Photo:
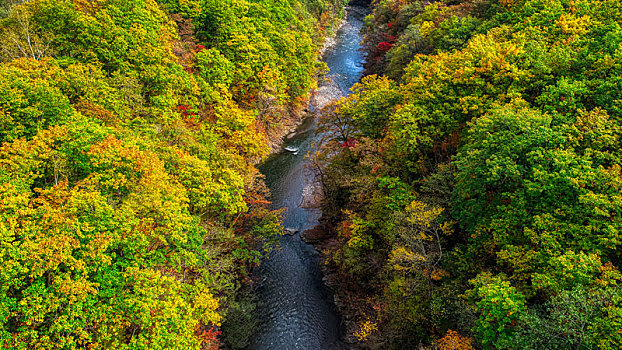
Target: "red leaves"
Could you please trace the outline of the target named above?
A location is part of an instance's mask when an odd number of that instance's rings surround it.
[[[348,138],[347,141],[343,142],[340,146],[340,147],[345,148],[351,148],[356,146],[357,144],[357,140],[353,138]]]
[[[200,339],[205,347],[203,349],[216,350],[219,348],[219,342],[218,337],[221,333],[221,331],[214,331],[213,327],[206,331],[200,328],[195,331],[195,335]]]
[[[342,224],[342,233],[345,238],[349,240],[351,238],[352,234],[352,222],[350,221],[344,221]]]
[[[388,51],[392,48],[392,44],[388,42],[381,42],[376,46],[377,50],[383,53],[387,52]]]
[[[182,118],[189,128],[195,128],[199,126],[199,121],[197,117],[196,119],[197,114],[191,110],[191,107],[187,105],[178,105],[176,110],[180,111]]]
[[[396,36],[391,35],[386,33],[383,33],[383,35],[388,42],[391,43],[395,42],[396,38],[397,40]]]
[[[196,48],[196,52],[198,53],[207,48],[203,45],[197,45]]]
[[[193,116],[198,115],[194,112],[193,112],[191,107],[187,105],[179,105],[178,104],[177,109],[182,115],[183,116]]]

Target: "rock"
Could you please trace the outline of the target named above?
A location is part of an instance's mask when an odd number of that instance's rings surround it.
[[[305,242],[309,244],[314,244],[319,242],[327,238],[327,231],[321,224],[311,229],[307,230],[301,234],[301,239]]]
[[[344,91],[341,89],[336,80],[331,78],[331,76],[327,76],[326,79],[316,91],[311,99],[311,103],[319,112],[326,106],[335,100],[345,95]]]
[[[303,189],[302,197],[302,201],[299,207],[306,208],[319,208],[324,197],[323,187],[318,178],[316,178]]]
[[[286,235],[293,235],[297,233],[298,231],[298,229],[290,228],[285,228],[284,231]]]

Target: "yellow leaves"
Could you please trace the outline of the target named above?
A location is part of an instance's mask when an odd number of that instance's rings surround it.
[[[592,24],[591,18],[587,15],[580,17],[575,17],[575,15],[563,13],[557,21],[556,24],[561,30],[562,34],[577,35],[583,35],[588,33],[589,29]]]
[[[360,234],[359,232],[355,232],[347,242],[347,246],[351,248],[358,249],[371,249],[373,245],[373,241],[371,237],[367,235]]]
[[[429,274],[430,279],[436,281],[441,281],[443,278],[448,277],[449,277],[449,273],[446,271],[442,269],[434,269],[431,271],[426,270],[425,272],[428,276]]]
[[[449,236],[453,234],[453,228],[452,226],[456,223],[454,222],[443,222],[440,227],[441,231],[445,236]]]
[[[498,74],[505,71],[511,72],[517,70],[511,62],[524,52],[523,48],[518,44],[507,39],[506,38],[508,28],[499,28],[495,30],[491,30],[487,35],[478,35],[470,41],[465,52],[466,55],[471,55],[476,61],[477,67],[476,71],[481,74],[491,72]]]
[[[106,0],[73,0],[74,5],[76,9],[77,10],[91,15],[95,15],[102,7],[105,4]]]
[[[3,210],[4,214],[28,211],[26,207],[30,197],[31,193],[23,188],[18,188],[14,183],[0,183],[0,206]],[[14,221],[9,221],[7,222],[0,221],[0,227],[4,227],[4,223],[9,223],[9,227],[18,224]],[[0,176],[3,175],[0,171]]]
[[[12,143],[6,143],[0,146],[0,169],[14,176],[16,176],[22,181],[34,180],[40,176],[41,166],[50,158],[51,150],[49,143],[48,135],[54,133],[54,131],[59,131],[60,128],[56,127],[48,132],[42,133],[39,137],[35,136],[32,140],[28,141],[21,139],[17,140]]]
[[[246,211],[247,207],[243,199],[245,180],[239,173],[221,163],[216,163],[201,159],[179,150],[171,160],[175,166],[175,174],[185,189],[189,199],[192,212],[197,212],[201,214],[209,214],[226,212],[228,214],[236,214]]]
[[[508,98],[510,87],[522,82],[531,76],[528,71],[521,69],[520,60],[525,55],[524,42],[515,38],[508,27],[494,28],[486,34],[477,35],[470,40],[464,49],[451,52],[442,52],[436,55],[427,56],[426,59],[416,58],[411,62],[406,70],[403,91],[405,102],[415,103],[423,108],[430,108],[428,112],[444,116],[434,118],[434,124],[439,126],[442,130],[435,130],[436,135],[440,132],[449,133],[445,128],[452,127],[451,123],[463,123],[484,113],[493,101],[499,99],[503,100]]]
[[[252,112],[241,109],[230,100],[219,105],[215,106],[216,115],[218,119],[214,128],[214,132],[218,134],[221,139],[218,145],[223,153],[226,152],[232,155],[242,156],[246,160],[253,162],[258,162],[268,154],[267,139],[267,135],[261,132],[257,128],[257,122]]]
[[[360,342],[367,340],[369,337],[371,335],[378,330],[378,328],[377,323],[370,320],[366,320],[366,321],[361,323],[358,330],[357,330],[354,334]]]
[[[202,287],[204,288],[199,288],[198,293],[194,300],[194,307],[197,311],[201,320],[206,324],[212,324],[220,327],[221,315],[216,312],[219,306],[219,302],[210,292],[206,287]]]
[[[475,348],[473,347],[471,337],[463,336],[453,330],[449,329],[444,337],[438,340],[439,350],[474,350]]]
[[[194,331],[204,326],[219,325],[221,317],[216,311],[218,303],[203,283],[186,284],[178,279],[163,274],[158,270],[134,268],[129,268],[125,274],[127,281],[132,281],[133,293],[126,296],[129,314],[123,316],[127,319],[132,320],[132,326],[142,327],[142,332],[131,340],[135,346],[149,342],[154,348],[158,344],[163,348],[194,348],[198,346]]]
[[[430,228],[433,222],[440,216],[444,209],[440,207],[431,207],[426,203],[415,200],[409,204],[409,206],[405,209],[409,216],[405,219],[411,224],[416,225],[424,229]]]
[[[91,157],[92,162],[100,171],[93,172],[87,180],[92,185],[99,186],[100,190],[113,191],[121,190],[126,196],[117,198],[122,200],[124,207],[133,211],[140,216],[150,213],[154,217],[169,220],[179,215],[186,208],[188,200],[186,191],[176,180],[169,175],[164,166],[164,162],[157,153],[150,151],[143,151],[134,145],[129,145],[110,134],[105,139],[91,147],[87,154]]]
[[[30,269],[29,276],[33,278],[40,277],[46,272],[56,270],[61,264],[67,266],[75,266],[76,260],[72,255],[73,250],[80,247],[80,243],[77,239],[80,235],[80,230],[75,225],[75,220],[62,209],[70,195],[66,188],[66,182],[49,190],[39,190],[39,196],[29,203],[33,209],[34,217],[22,217],[22,231],[20,235],[24,237],[22,248],[29,252],[29,263]]]
[[[388,264],[402,276],[414,275],[425,276],[430,281],[437,281],[447,276],[447,272],[442,270],[439,263],[444,254],[442,244],[443,236],[452,235],[453,222],[439,219],[444,211],[442,207],[432,206],[420,201],[413,200],[397,218],[400,223],[396,228],[398,239],[389,255]]]
[[[599,267],[599,272],[600,276],[595,281],[596,284],[602,287],[613,286],[619,286],[622,282],[622,274],[619,269],[610,262],[608,262]]]
[[[97,294],[97,289],[99,286],[99,284],[88,281],[85,276],[73,279],[68,275],[55,282],[58,286],[58,291],[70,304],[74,303],[78,301],[85,301],[87,297],[90,293],[92,295]]]
[[[345,211],[350,217],[351,222],[344,223],[343,231],[342,233],[347,240],[347,247],[358,250],[363,250],[372,249],[373,245],[373,239],[367,231],[367,222],[349,211]]]
[[[427,257],[415,253],[411,250],[407,248],[402,246],[398,246],[397,248],[394,248],[389,257],[389,262],[393,268],[397,271],[403,271],[407,272],[412,270],[417,266],[427,261]]]
[[[429,36],[436,28],[436,26],[433,21],[424,21],[420,26],[420,33],[424,36]]]
[[[576,142],[577,146],[583,148],[588,148],[594,150],[613,148],[620,138],[620,128],[612,119],[605,110],[598,108],[588,111],[578,111],[576,120],[573,126],[573,134],[569,140]]]

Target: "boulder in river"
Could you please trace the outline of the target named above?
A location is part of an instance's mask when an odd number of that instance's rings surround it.
[[[297,233],[298,231],[298,229],[292,228],[285,228],[284,231],[286,235],[293,235]]]
[[[299,207],[306,208],[319,208],[324,197],[324,193],[322,184],[316,176],[311,182],[307,184],[303,190],[302,197],[302,201]]]
[[[328,237],[328,230],[321,224],[317,224],[314,228],[307,230],[301,234],[301,239],[305,242],[309,244],[314,244],[322,241]]]

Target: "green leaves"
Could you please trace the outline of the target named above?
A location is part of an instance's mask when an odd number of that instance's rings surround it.
[[[282,232],[280,212],[269,209],[255,165],[268,154],[268,134],[277,134],[292,110],[305,102],[316,71],[320,32],[315,19],[299,3],[286,1],[162,1],[172,13],[168,13],[153,0],[36,0],[3,7],[0,22],[0,179],[0,339],[0,348],[30,349],[83,348],[122,349],[198,349],[218,347],[218,330],[225,311],[260,254],[250,248],[261,238],[274,239]],[[194,35],[191,21],[180,16],[193,17],[199,36]]]
[[[474,250],[490,248],[497,252],[497,258],[513,270],[513,278],[527,282],[534,271],[548,270],[549,259],[559,259],[569,249],[602,254],[618,246],[620,225],[616,217],[622,206],[616,193],[618,179],[600,166],[593,163],[590,155],[582,156],[563,146],[571,146],[561,131],[550,126],[550,118],[532,110],[518,109],[514,106],[505,106],[476,121],[470,129],[469,140],[459,152],[456,163],[458,171],[453,203],[454,215],[468,232],[474,232],[474,237],[481,247],[473,246]],[[557,283],[571,282],[565,277],[551,276],[550,283],[534,283],[534,288],[559,290]],[[561,264],[560,260],[551,263],[554,267]]]
[[[603,325],[611,331],[618,326],[618,296],[602,271],[617,273],[622,230],[622,197],[620,151],[621,95],[621,7],[610,0],[549,1],[531,0],[435,2],[424,7],[417,1],[386,0],[374,3],[372,14],[365,20],[365,48],[368,54],[367,73],[372,74],[348,98],[331,106],[323,122],[332,139],[325,145],[326,171],[333,208],[346,208],[348,215],[333,215],[340,224],[349,224],[352,217],[365,218],[365,235],[374,238],[374,251],[366,255],[369,274],[359,274],[359,282],[372,289],[366,297],[396,310],[402,299],[427,300],[436,293],[464,293],[466,281],[477,275],[470,306],[477,306],[476,339],[489,348],[538,348],[549,349],[619,347],[618,330],[592,337],[586,334]],[[400,234],[410,221],[401,203],[409,196],[432,208],[441,205],[440,225],[456,220],[456,234],[439,240],[438,249],[422,238],[427,244],[406,244],[411,236]],[[404,349],[404,339],[425,338],[413,327],[386,321],[378,327],[387,333],[386,345]],[[425,289],[413,276],[429,257],[449,249],[432,269],[438,272]],[[469,333],[470,311],[458,308],[457,315],[444,327]],[[570,315],[583,297],[583,306],[598,323]],[[424,317],[434,318],[433,310],[422,310],[414,325],[431,329]],[[350,252],[345,239],[333,257]],[[436,328],[426,333],[434,338],[448,329]],[[375,179],[387,187],[380,192],[370,185]],[[373,287],[390,283],[390,293]],[[611,310],[595,301],[602,296]],[[565,321],[572,325],[567,332],[562,330]],[[405,190],[391,182],[397,177]],[[445,272],[451,275],[451,281],[442,279]]]
[[[57,127],[51,130],[39,132],[34,143],[21,140],[4,146],[0,158],[4,175],[0,256],[7,269],[0,275],[1,290],[8,314],[1,325],[12,334],[4,336],[7,346],[17,346],[18,342],[34,344],[43,348],[51,348],[55,344],[66,344],[70,347],[96,343],[103,347],[128,348],[152,347],[171,348],[199,347],[201,343],[192,335],[197,326],[219,323],[218,304],[211,288],[228,283],[237,271],[235,266],[228,266],[213,277],[206,267],[222,253],[221,243],[205,246],[209,228],[190,215],[184,187],[167,174],[163,163],[154,152],[139,150],[136,146],[109,135],[78,152],[57,146],[59,142],[77,145],[76,139],[92,137],[90,128],[73,129],[76,134],[67,135],[65,128]],[[51,175],[44,169],[55,164],[53,159],[62,159],[64,164],[74,164],[79,156],[89,173],[86,177],[53,168]],[[52,184],[32,191],[20,183],[37,181],[41,186],[48,174],[52,176]],[[14,162],[21,153],[21,173]],[[130,345],[126,345],[127,332],[133,333]]]
[[[401,98],[395,88],[396,86],[394,82],[385,77],[377,77],[372,75],[363,78],[361,84],[357,84],[352,88],[353,94],[348,97],[345,104],[340,105],[340,112],[351,117],[355,125],[362,135],[374,139],[381,139],[385,134],[386,125],[396,105],[401,102]]]
[[[56,88],[43,79],[38,78],[32,79],[15,68],[2,67],[0,73],[0,125],[0,142],[11,141],[22,137],[31,138],[40,130],[65,122],[74,116],[75,112],[69,103],[68,99]]]
[[[526,312],[526,304],[525,297],[507,282],[497,276],[492,276],[488,274],[481,274],[476,278],[470,282],[476,287],[470,291],[472,297],[478,300],[476,303],[480,316],[476,323],[474,331],[483,344],[485,348],[494,348],[497,346],[501,348],[511,347],[511,341],[516,327],[516,323],[520,316]]]

